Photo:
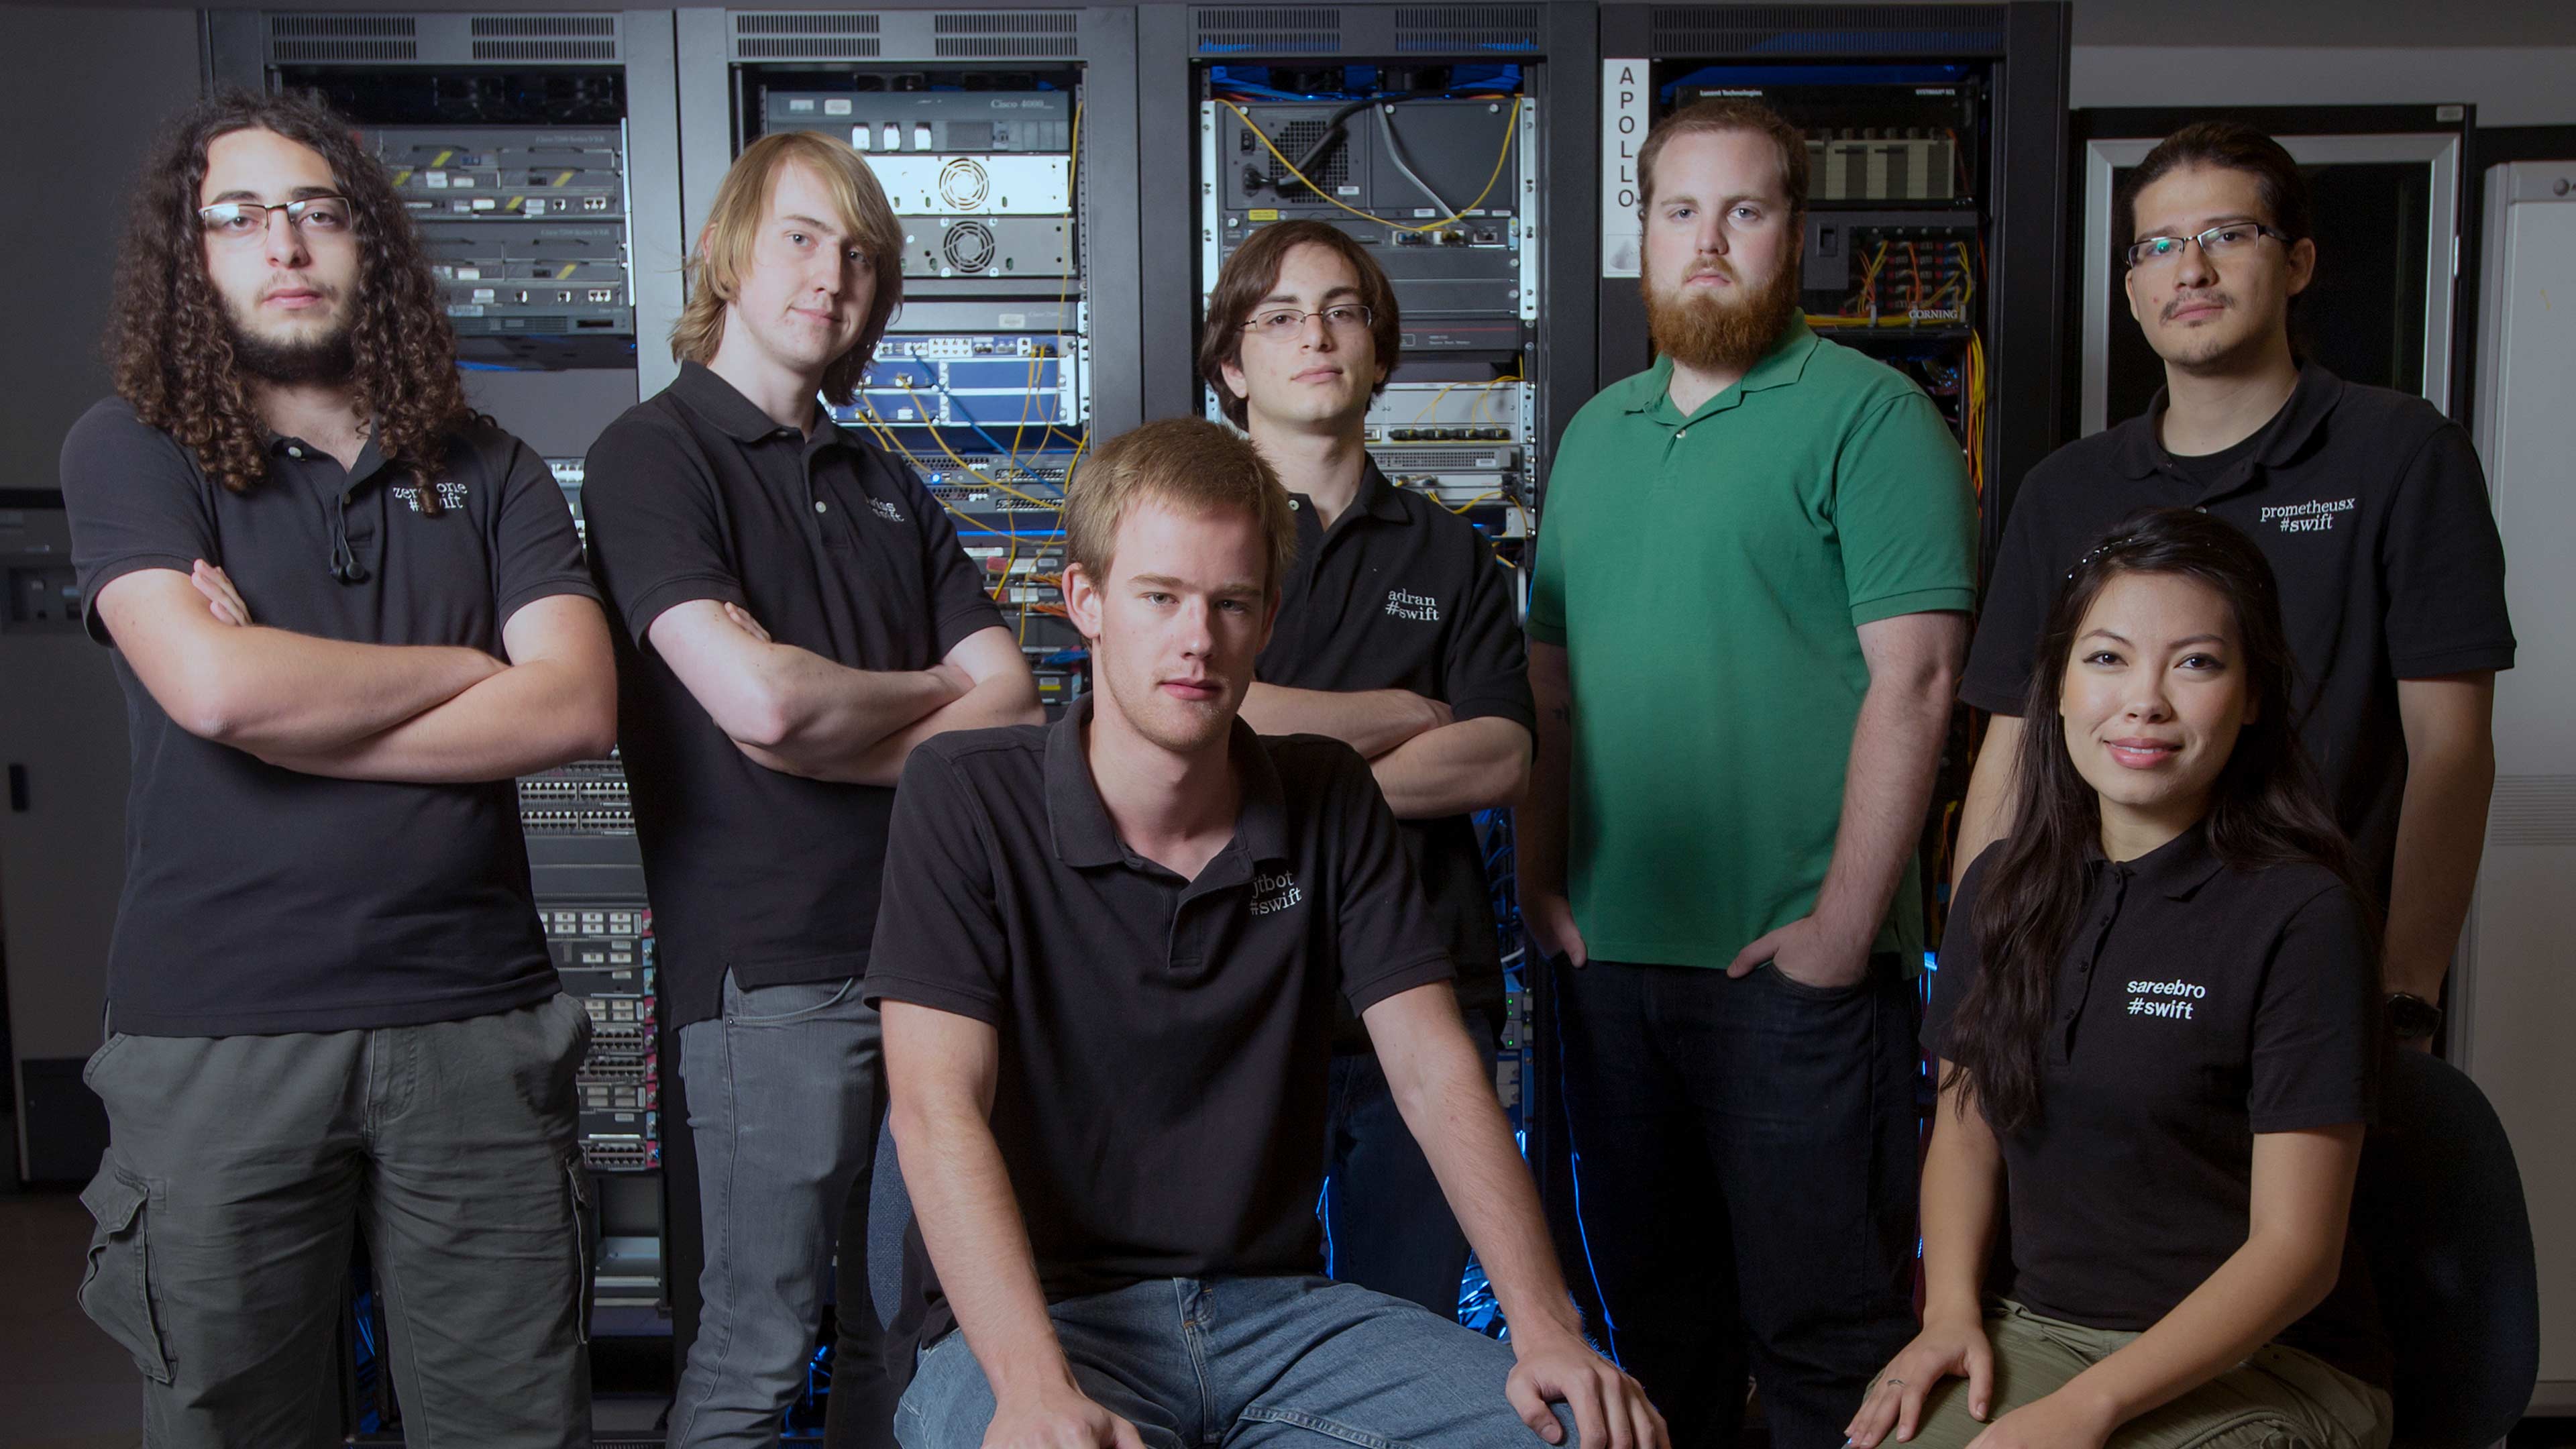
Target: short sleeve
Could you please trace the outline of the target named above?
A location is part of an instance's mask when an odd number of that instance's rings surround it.
[[[544,461],[515,437],[510,440],[499,502],[494,515],[493,571],[497,618],[505,624],[524,605],[545,597],[572,595],[596,600],[599,594],[584,563],[581,539],[561,489]]]
[[[999,1026],[1009,976],[1007,939],[995,898],[993,861],[976,823],[982,811],[955,762],[930,749],[913,751],[901,778],[889,826],[881,897],[863,991],[870,1005],[891,999],[925,1006]]]
[[[2481,465],[2464,429],[2446,420],[2429,438],[2402,474],[2380,545],[2386,589],[2385,626],[2391,670],[2400,679],[2513,668],[2516,645],[2507,611],[2503,552]]]
[[[1924,1051],[1937,1058],[1949,1058],[1948,1033],[1953,1016],[1976,981],[1981,968],[1980,942],[1974,926],[1977,904],[1987,875],[2000,855],[2001,843],[1989,846],[1965,871],[1949,910],[1919,1039]]]
[[[2053,595],[2052,586],[2064,565],[2042,556],[2049,539],[2034,486],[2026,482],[2010,518],[1990,577],[1961,684],[1961,701],[1990,713],[2018,717],[2024,711],[2039,640]]]
[[[946,509],[934,499],[911,469],[878,454],[877,462],[909,500],[908,513],[917,521],[929,615],[934,622],[934,653],[942,659],[968,636],[1003,623],[999,608],[988,593],[983,569],[965,553]]]
[[[1525,646],[1514,616],[1512,577],[1507,567],[1493,559],[1482,535],[1475,537],[1469,580],[1457,627],[1450,633],[1443,665],[1444,696],[1456,720],[1490,717],[1507,718],[1529,731],[1535,728],[1535,707],[1527,674]]]
[[[222,565],[206,489],[211,486],[179,443],[163,431],[139,421],[125,403],[111,399],[91,408],[68,433],[60,457],[60,479],[71,537],[76,580],[84,601],[85,628],[95,642],[114,644],[94,605],[101,590],[119,576],[160,567],[188,575],[199,558]]]
[[[1404,851],[1395,820],[1364,760],[1346,747],[1335,748],[1341,758],[1331,783],[1336,872],[1332,909],[1342,988],[1354,1014],[1413,987],[1456,978],[1444,935]]]
[[[1850,617],[1854,627],[1909,613],[1971,610],[1975,601],[1975,503],[1959,444],[1926,395],[1910,387],[1877,407],[1844,438],[1835,465],[1833,526],[1840,545]]]
[[[611,424],[592,447],[585,464],[583,502],[591,564],[610,602],[639,648],[647,648],[650,625],[673,605],[702,599],[744,605],[748,602],[717,516],[713,478],[694,444],[676,431],[632,416]]]
[[[2300,1130],[2370,1120],[2380,1044],[2377,1023],[2378,966],[2359,904],[2350,891],[2339,884],[2315,896],[2290,917],[2272,948],[2253,1022],[2247,1111],[2250,1129],[2257,1133]]]
[[[1560,449],[1560,463],[1552,474],[1531,548],[1531,588],[1525,627],[1527,639],[1562,649],[1568,636],[1565,603],[1566,551],[1571,520],[1560,499],[1571,480],[1571,471],[1563,466],[1564,449]]]

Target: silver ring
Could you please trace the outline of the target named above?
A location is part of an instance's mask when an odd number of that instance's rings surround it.
[[[1906,1383],[1901,1378],[1889,1377],[1881,1380],[1881,1386],[1903,1387]]]

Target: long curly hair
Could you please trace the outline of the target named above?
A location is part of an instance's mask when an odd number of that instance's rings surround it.
[[[381,456],[405,468],[418,485],[422,512],[440,512],[435,481],[452,438],[472,425],[441,297],[415,229],[387,174],[347,122],[316,101],[233,90],[202,101],[174,122],[138,182],[125,240],[107,349],[116,391],[146,424],[164,429],[193,452],[209,476],[238,493],[267,476],[266,425],[253,405],[224,308],[206,268],[198,209],[212,141],[239,130],[265,129],[321,154],[350,205],[361,270],[351,297],[352,386]]]

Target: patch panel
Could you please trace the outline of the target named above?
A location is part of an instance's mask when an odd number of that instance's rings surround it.
[[[580,1141],[587,1162],[598,1172],[634,1171],[659,1166],[658,1014],[650,912],[640,900],[542,900],[537,911],[564,990],[581,1002],[592,1024],[589,1049],[574,1078],[581,1103]],[[609,762],[582,762],[573,778],[536,780],[541,787],[573,791],[612,784],[622,792],[623,778],[600,768]]]
[[[1803,304],[1819,325],[1846,326],[1863,323],[1874,329],[1908,328],[1955,329],[1970,325],[1978,282],[1975,264],[1978,232],[1972,224],[1930,222],[1918,212],[1814,212],[1808,219],[1802,262]]]
[[[853,427],[869,421],[892,428],[980,428],[992,435],[987,446],[1002,447],[1003,429],[1076,428],[1081,420],[1086,352],[1079,337],[1065,334],[926,335],[888,334],[862,376],[859,403],[832,411],[836,420]]]
[[[632,834],[634,827],[632,805],[622,767],[612,761],[577,762],[518,781],[522,832],[535,835],[586,834]]]

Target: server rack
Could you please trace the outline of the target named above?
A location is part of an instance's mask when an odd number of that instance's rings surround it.
[[[1806,245],[1812,313],[1829,226],[1886,236],[1974,235],[1985,248],[1970,270],[1975,293],[1965,316],[1910,329],[1831,331],[1835,339],[1881,352],[1966,328],[1978,334],[1990,404],[1972,466],[1981,483],[1984,552],[1990,557],[2020,478],[2060,442],[2069,11],[2059,0],[2011,0],[1999,4],[1853,5],[1687,5],[1612,3],[1601,5],[1603,190],[1601,194],[1600,371],[1605,381],[1639,370],[1649,362],[1644,305],[1636,286],[1632,240],[1638,232],[1633,158],[1648,126],[1694,84],[1753,91],[1808,130],[1815,181]],[[1853,153],[1927,139],[1873,133],[1931,130],[1916,90],[1951,88],[1970,128],[1949,163],[1966,181],[1944,197],[1894,183],[1843,185]],[[1861,88],[1889,91],[1886,117],[1873,125]],[[1835,274],[1851,278],[1847,250]]]

